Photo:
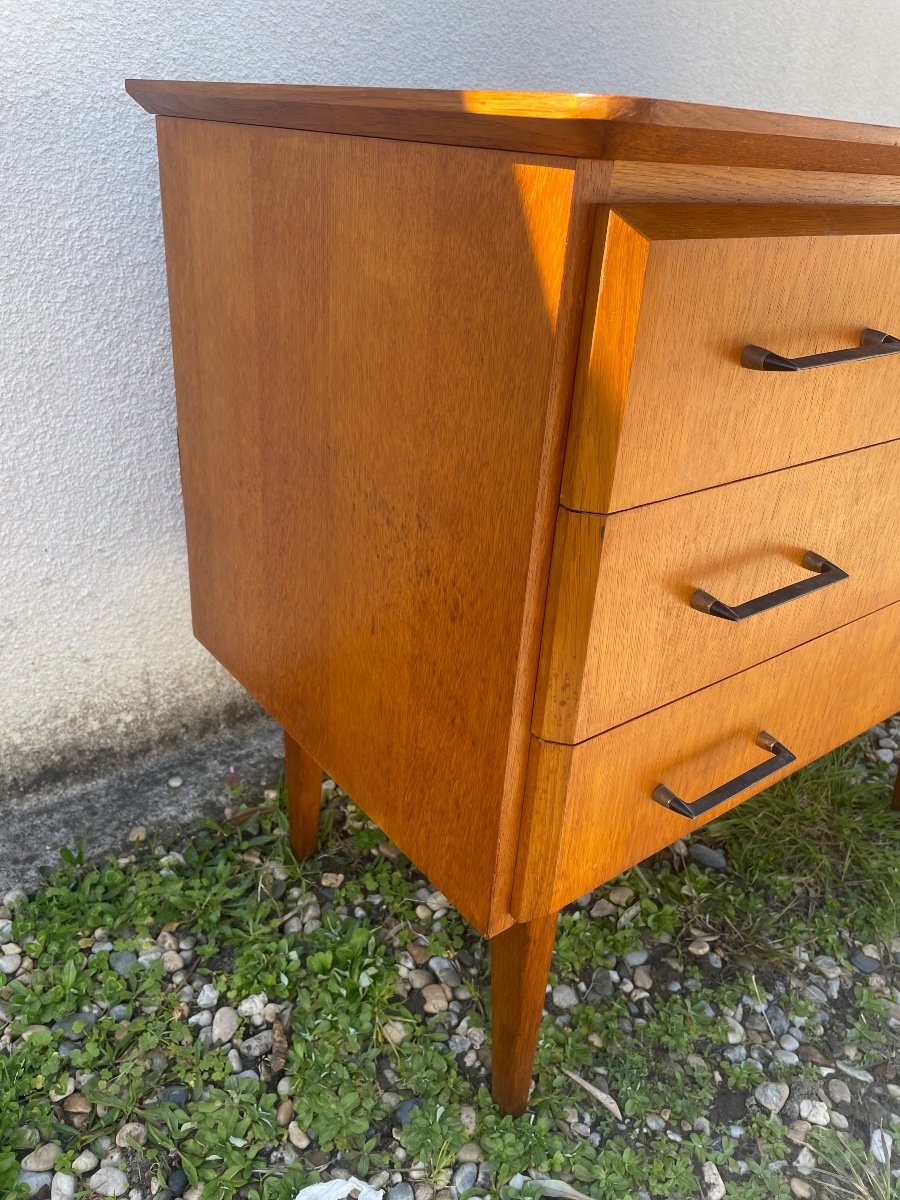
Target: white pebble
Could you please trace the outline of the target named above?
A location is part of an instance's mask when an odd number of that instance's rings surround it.
[[[212,1024],[212,1040],[223,1043],[231,1041],[238,1026],[238,1014],[233,1007],[225,1006],[216,1011]]]
[[[51,1184],[50,1195],[50,1200],[71,1200],[75,1193],[76,1187],[76,1180],[74,1175],[58,1172],[54,1174]]]
[[[129,1185],[127,1177],[124,1172],[114,1166],[104,1166],[92,1175],[89,1182],[92,1189],[102,1197],[119,1197],[128,1191]]]
[[[823,1101],[806,1099],[800,1101],[800,1117],[814,1125],[825,1127],[830,1123],[830,1119],[828,1107]]]
[[[248,1017],[261,1016],[268,1002],[268,996],[264,993],[250,995],[240,1002],[237,1011],[238,1015],[242,1017]]]
[[[872,1132],[870,1143],[870,1152],[874,1160],[881,1165],[890,1164],[893,1144],[893,1137],[883,1129],[877,1129]]]
[[[725,1186],[718,1169],[714,1163],[708,1162],[703,1164],[702,1171],[706,1192],[707,1200],[723,1200],[726,1194]]]
[[[98,1166],[99,1162],[98,1156],[88,1149],[81,1152],[72,1162],[72,1170],[79,1175],[92,1171]]]
[[[219,992],[215,987],[208,983],[203,985],[197,997],[196,1002],[198,1008],[205,1009],[212,1009],[217,1005],[219,997]]]

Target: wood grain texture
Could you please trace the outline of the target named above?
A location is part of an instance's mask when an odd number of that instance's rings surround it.
[[[766,757],[753,741],[760,730],[766,730],[797,754],[796,770],[900,709],[900,604],[896,604],[575,747],[534,741],[513,909],[516,919],[527,920],[555,910],[771,784],[770,779],[692,823],[652,801],[652,791],[661,782],[689,802],[743,772]]]
[[[889,127],[637,97],[543,93],[356,88],[129,79],[125,84],[128,93],[150,112],[165,116],[467,146],[604,159],[692,163],[900,175],[900,131]]]
[[[601,176],[595,163],[582,159],[577,166],[586,198],[598,203],[668,202],[758,204],[814,203],[847,205],[900,204],[900,177],[777,169],[673,163],[614,162],[611,175]]]
[[[900,557],[896,553],[898,498],[900,494],[900,440],[605,517],[560,510],[535,703],[533,732],[546,740],[577,743],[900,599]],[[691,608],[693,591],[701,589],[733,606],[813,576],[800,563],[807,549],[837,564],[851,577],[735,624]]]
[[[532,1078],[532,1072],[557,924],[557,912],[537,917],[534,921],[515,925],[491,939],[492,1095],[501,1112],[518,1116],[527,1108]]]
[[[561,502],[573,510],[611,513],[900,436],[900,408],[895,399],[900,377],[900,356],[791,374],[750,371],[740,365],[741,349],[750,342],[792,356],[857,345],[862,327],[900,331],[900,208],[865,207],[695,205],[629,205],[614,209],[596,246],[605,266],[593,276],[597,290],[588,296],[588,311],[595,314],[595,333],[584,340],[573,402]],[[638,253],[636,235],[645,240],[645,254]]]
[[[316,761],[291,737],[285,733],[284,741],[285,759],[285,787],[287,794],[290,842],[292,851],[299,860],[310,856],[316,851],[322,797],[323,771]]]
[[[529,727],[531,695],[518,680],[526,625],[537,636],[541,587],[529,588],[534,532],[541,519],[541,469],[552,449],[547,431],[555,376],[560,292],[573,177],[572,169],[504,154],[161,118],[159,142],[194,629],[200,640],[484,933],[508,925],[508,890],[516,841],[504,832],[519,814],[523,765],[510,760],[510,739]]]

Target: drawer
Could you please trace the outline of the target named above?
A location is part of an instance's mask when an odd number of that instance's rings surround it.
[[[894,604],[767,662],[575,747],[532,740],[522,834],[512,912],[520,921],[554,910],[673,842],[799,766],[807,764],[900,708],[900,604]],[[755,767],[778,767],[775,756],[755,743],[760,731],[767,731],[793,753],[797,761],[760,779],[694,820],[655,803],[653,793],[661,784],[689,803]]]
[[[755,345],[792,359],[859,346],[865,327],[900,337],[900,209],[895,207],[692,205],[627,205],[599,213],[561,500],[571,509],[605,514],[900,437],[900,353],[900,343],[884,343],[874,358],[833,363],[814,369],[768,371],[741,366],[743,347]]]
[[[559,511],[533,716],[533,732],[549,741],[578,742],[756,664],[900,599],[900,553],[896,550],[900,517],[900,440],[609,516]],[[734,622],[691,607],[695,592],[705,593],[732,608],[799,584],[789,601],[766,608],[776,597],[759,601],[761,610]],[[849,576],[813,571],[803,564],[806,553],[820,556]]]

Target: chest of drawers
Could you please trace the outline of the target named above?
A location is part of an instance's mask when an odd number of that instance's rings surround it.
[[[313,852],[324,769],[492,942],[493,1088],[499,1105],[518,1113],[526,1104],[558,908],[900,708],[900,132],[876,127],[617,97],[514,95],[128,81],[129,93],[156,114],[193,617],[196,636],[284,727],[293,848]]]

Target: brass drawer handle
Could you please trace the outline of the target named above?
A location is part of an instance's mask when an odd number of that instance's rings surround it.
[[[849,578],[846,572],[813,551],[806,551],[801,561],[804,568],[816,573],[813,577],[778,589],[765,595],[734,606],[730,606],[701,589],[696,590],[691,597],[691,608],[730,621],[740,621],[754,615]]]
[[[790,372],[873,358],[900,352],[900,338],[867,327],[862,333],[859,346],[790,359],[757,345],[747,345],[741,353],[741,366],[752,370]]]
[[[687,803],[663,784],[659,784],[652,793],[653,801],[689,819],[695,819],[794,762],[797,758],[790,750],[765,731],[760,731],[755,740],[757,745],[766,750],[773,756],[770,760],[757,765],[728,782],[716,788],[692,803]]]

